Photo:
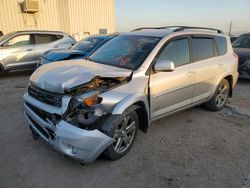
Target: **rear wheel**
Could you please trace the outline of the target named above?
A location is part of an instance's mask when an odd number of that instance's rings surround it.
[[[127,154],[133,145],[137,134],[138,128],[139,123],[137,115],[135,111],[131,111],[133,112],[125,112],[122,116],[120,120],[115,126],[109,134],[111,137],[115,139],[114,143],[108,147],[104,153],[105,157],[112,160],[116,160],[122,157]]]
[[[228,80],[224,79],[223,79],[219,85],[214,95],[211,100],[204,104],[204,107],[209,110],[212,111],[218,111],[222,109],[225,105],[228,99],[230,88],[230,86]]]

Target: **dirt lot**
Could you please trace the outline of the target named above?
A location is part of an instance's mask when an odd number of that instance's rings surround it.
[[[67,187],[182,187],[210,187],[227,188],[234,187],[245,188],[250,187],[250,81],[240,80],[235,90],[234,98],[229,101],[228,107],[218,113],[209,112],[200,107],[195,108],[172,115],[154,123],[150,128],[148,134],[140,133],[133,148],[128,155],[120,160],[113,162],[100,158],[93,164],[82,166],[77,162],[67,158],[49,148],[41,139],[34,142],[22,112],[22,96],[28,81],[29,73],[16,73],[0,77],[0,146],[1,150],[0,161],[0,187]]]

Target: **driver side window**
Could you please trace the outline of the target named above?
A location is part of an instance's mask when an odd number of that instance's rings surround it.
[[[30,35],[21,35],[17,36],[11,39],[7,42],[6,43],[5,45],[8,46],[16,46],[14,47],[29,45],[30,43]]]
[[[162,51],[161,52],[156,61],[168,60],[174,62],[176,68],[177,67],[186,64],[188,64],[190,61],[189,45],[187,37],[183,39],[180,39],[173,41],[166,45]]]

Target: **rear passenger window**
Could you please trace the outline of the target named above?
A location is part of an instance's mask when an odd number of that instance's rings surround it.
[[[163,50],[160,54],[157,59],[157,61],[165,60],[169,60],[174,62],[176,68],[177,67],[186,64],[190,62],[189,47],[188,39],[178,39],[180,40],[173,41],[168,44]]]
[[[218,52],[219,55],[223,55],[227,53],[227,41],[225,37],[215,37],[215,41]]]
[[[193,56],[193,60],[195,61],[199,61],[201,60],[210,58],[214,56],[213,40],[208,38],[193,38],[192,40],[192,44],[193,50],[192,48]]]
[[[53,42],[62,38],[64,37],[60,35],[43,34],[35,34],[34,37],[34,43],[37,44],[44,44],[48,43]]]

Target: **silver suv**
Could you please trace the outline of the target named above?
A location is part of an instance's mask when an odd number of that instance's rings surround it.
[[[86,60],[79,60],[55,63],[42,66],[31,76],[27,92],[24,96],[24,111],[35,140],[39,136],[61,153],[85,163],[92,162],[102,153],[110,159],[114,160],[122,157],[128,153],[134,142],[139,129],[145,132],[153,121],[172,113],[192,107],[203,103],[208,110],[215,111],[221,110],[227,101],[228,97],[232,97],[233,88],[237,82],[238,76],[237,68],[238,62],[237,56],[234,55],[229,37],[218,30],[203,28],[181,27],[164,27],[160,28],[143,28],[119,35],[101,47]]]
[[[17,32],[13,32],[6,35],[0,37],[0,72],[6,72],[15,70],[32,69],[36,68],[36,66],[39,60],[43,55],[46,51],[53,49],[66,49],[73,45],[76,41],[71,37],[67,34],[62,32],[48,31],[19,31]]]

